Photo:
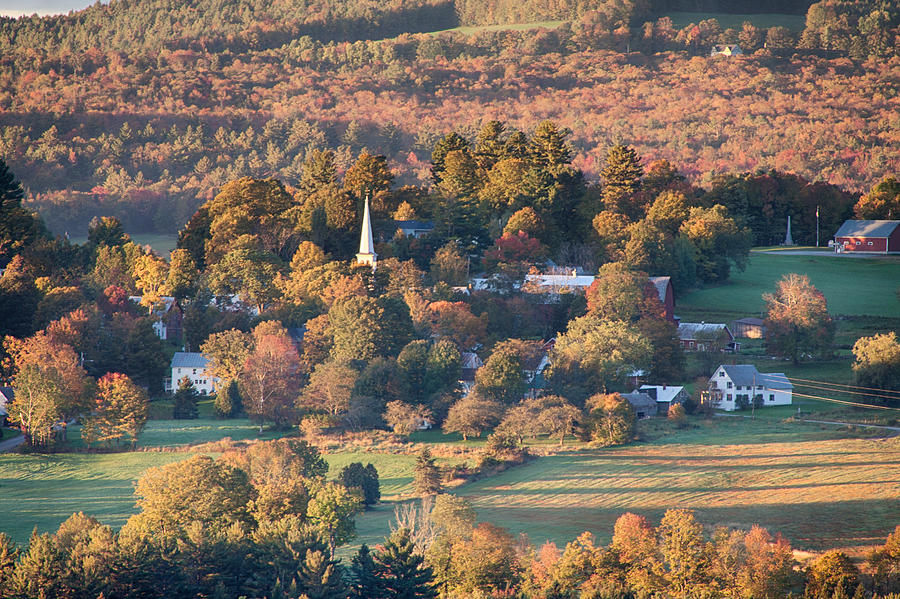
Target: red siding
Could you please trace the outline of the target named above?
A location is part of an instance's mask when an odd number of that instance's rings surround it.
[[[887,238],[844,237],[838,237],[837,242],[844,246],[844,251],[877,252],[883,252],[887,251]],[[898,238],[897,245],[900,252],[900,238]],[[873,245],[868,245],[870,241]],[[898,233],[895,230],[895,235]]]
[[[888,251],[893,252],[900,252],[900,226],[898,226],[893,233],[889,238],[889,244]]]

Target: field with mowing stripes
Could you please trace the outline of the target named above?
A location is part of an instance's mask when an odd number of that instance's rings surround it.
[[[705,525],[726,525],[747,528],[757,523],[789,538],[796,549],[819,550],[835,547],[854,549],[881,542],[900,520],[900,439],[847,439],[834,427],[733,418],[698,423],[694,428],[673,433],[651,442],[620,448],[589,450],[546,457],[486,479],[463,486],[457,492],[471,501],[480,519],[509,528],[514,534],[524,532],[538,545],[549,539],[563,545],[587,529],[608,542],[616,519],[625,511],[637,512],[657,522],[668,507],[692,508]],[[360,542],[375,543],[386,531],[392,512],[384,507],[360,518]]]

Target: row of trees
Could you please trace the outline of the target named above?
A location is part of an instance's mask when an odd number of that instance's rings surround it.
[[[319,599],[468,597],[501,595],[541,598],[598,596],[624,599],[641,593],[676,597],[785,597],[801,593],[812,599],[843,597],[896,597],[899,529],[868,556],[869,575],[865,577],[844,553],[831,550],[799,569],[788,541],[756,525],[749,531],[726,527],[705,528],[691,509],[669,509],[655,527],[645,517],[627,512],[616,520],[610,544],[601,545],[587,531],[561,549],[550,541],[538,548],[491,523],[476,524],[476,513],[466,501],[445,493],[397,509],[394,532],[372,551],[364,544],[345,565],[328,550],[329,523],[352,521],[351,495],[340,485],[322,482],[315,471],[316,454],[307,447],[286,448],[259,444],[237,457],[217,460],[199,456],[150,471],[137,483],[140,510],[118,533],[82,513],[71,516],[54,534],[34,534],[26,548],[20,550],[6,536],[0,537],[0,590],[6,596],[25,599],[39,596],[116,597],[137,594],[148,597],[242,596],[253,597],[314,597]],[[299,481],[310,492],[300,501],[282,485]]]
[[[303,442],[283,440],[253,444],[244,449],[230,450],[215,460],[201,455],[146,471],[134,487],[139,511],[117,532],[83,513],[74,514],[53,534],[34,533],[26,549],[20,551],[5,535],[0,536],[0,593],[5,597],[27,598],[46,597],[196,597],[205,596],[298,597],[302,592],[311,597],[347,597],[343,568],[334,557],[334,549],[355,536],[354,515],[364,506],[378,501],[378,476],[372,465],[350,464],[338,476],[339,483],[324,480],[328,466],[316,449]]]

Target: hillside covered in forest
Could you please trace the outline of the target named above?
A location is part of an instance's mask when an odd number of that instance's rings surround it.
[[[728,3],[711,0],[589,0],[585,2],[438,0],[261,2],[257,0],[116,0],[58,17],[0,19],[0,154],[23,180],[31,207],[39,209],[54,232],[82,233],[93,215],[115,214],[133,231],[175,233],[202,202],[214,196],[226,182],[243,176],[276,177],[292,187],[299,184],[303,164],[314,149],[333,149],[339,172],[349,167],[363,148],[387,157],[399,184],[429,186],[431,151],[436,141],[453,129],[472,139],[484,122],[498,118],[527,133],[546,118],[572,130],[573,164],[596,182],[607,148],[618,141],[634,146],[645,160],[668,159],[695,184],[709,187],[717,176],[774,169],[862,193],[898,169],[897,84],[900,62],[896,54],[900,10],[891,2],[855,1]],[[744,23],[740,28],[722,28],[715,16],[773,11],[807,15],[804,30]],[[745,54],[729,59],[708,57],[715,43],[739,43]],[[708,12],[709,18],[678,27],[669,15],[686,10]],[[534,28],[494,29],[478,26],[500,23],[535,23]]]

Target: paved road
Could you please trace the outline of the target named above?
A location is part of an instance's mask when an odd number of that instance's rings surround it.
[[[18,435],[16,437],[0,441],[0,452],[5,452],[10,451],[20,445],[24,442],[24,435]]]

